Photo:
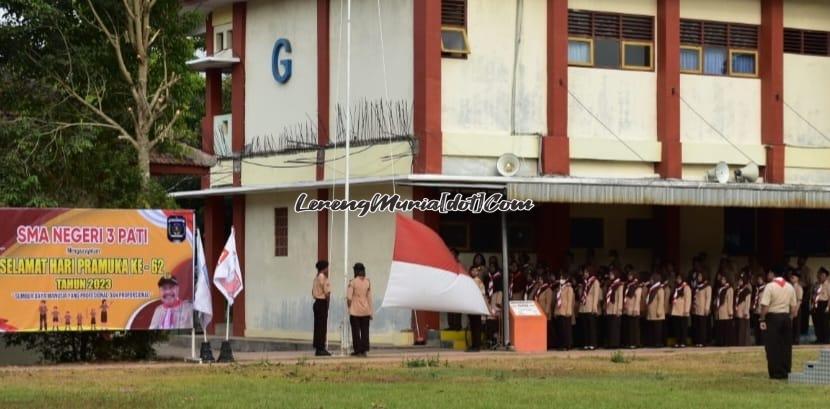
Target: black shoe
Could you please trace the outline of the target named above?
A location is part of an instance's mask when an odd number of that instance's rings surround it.
[[[465,352],[480,352],[480,350],[481,349],[477,348],[470,347],[465,350]]]
[[[315,352],[315,356],[331,356],[331,353],[325,350],[318,350]]]
[[[353,352],[349,355],[355,357],[360,356],[360,353],[358,352]]]
[[[367,352],[362,352],[357,355],[357,356],[362,357],[367,357]]]

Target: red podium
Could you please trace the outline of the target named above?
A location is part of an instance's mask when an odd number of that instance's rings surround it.
[[[510,325],[510,338],[516,352],[545,352],[547,349],[547,318],[539,306],[535,301],[510,301],[509,305]]]

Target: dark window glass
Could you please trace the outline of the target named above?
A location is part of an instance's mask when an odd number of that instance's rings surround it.
[[[626,247],[632,249],[649,249],[654,247],[654,227],[652,219],[628,219],[626,222]]]
[[[571,240],[571,248],[588,248],[595,249],[604,247],[604,236],[603,219],[599,218],[574,218],[570,220],[571,226],[570,232]]]
[[[595,52],[594,64],[596,67],[611,68],[620,68],[620,47],[619,40],[608,38],[596,38],[594,42]]]
[[[455,30],[442,30],[442,40],[443,48],[449,52],[464,52],[466,49],[463,32]]]
[[[275,257],[283,257],[287,256],[288,240],[288,215],[287,208],[274,208],[275,222],[274,221]]]
[[[651,47],[647,45],[635,44],[627,44],[624,46],[625,58],[625,62],[626,66],[649,67],[651,66]]]

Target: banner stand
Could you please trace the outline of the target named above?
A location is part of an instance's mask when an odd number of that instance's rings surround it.
[[[226,320],[226,339],[222,342],[220,350],[220,354],[217,362],[224,363],[234,362],[233,352],[229,340],[229,330],[231,325],[230,314],[230,309],[231,303],[227,303]]]

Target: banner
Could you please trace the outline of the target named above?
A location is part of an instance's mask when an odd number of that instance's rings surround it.
[[[4,332],[187,329],[193,328],[193,288],[194,214],[189,210],[13,209],[0,209],[0,322]]]

